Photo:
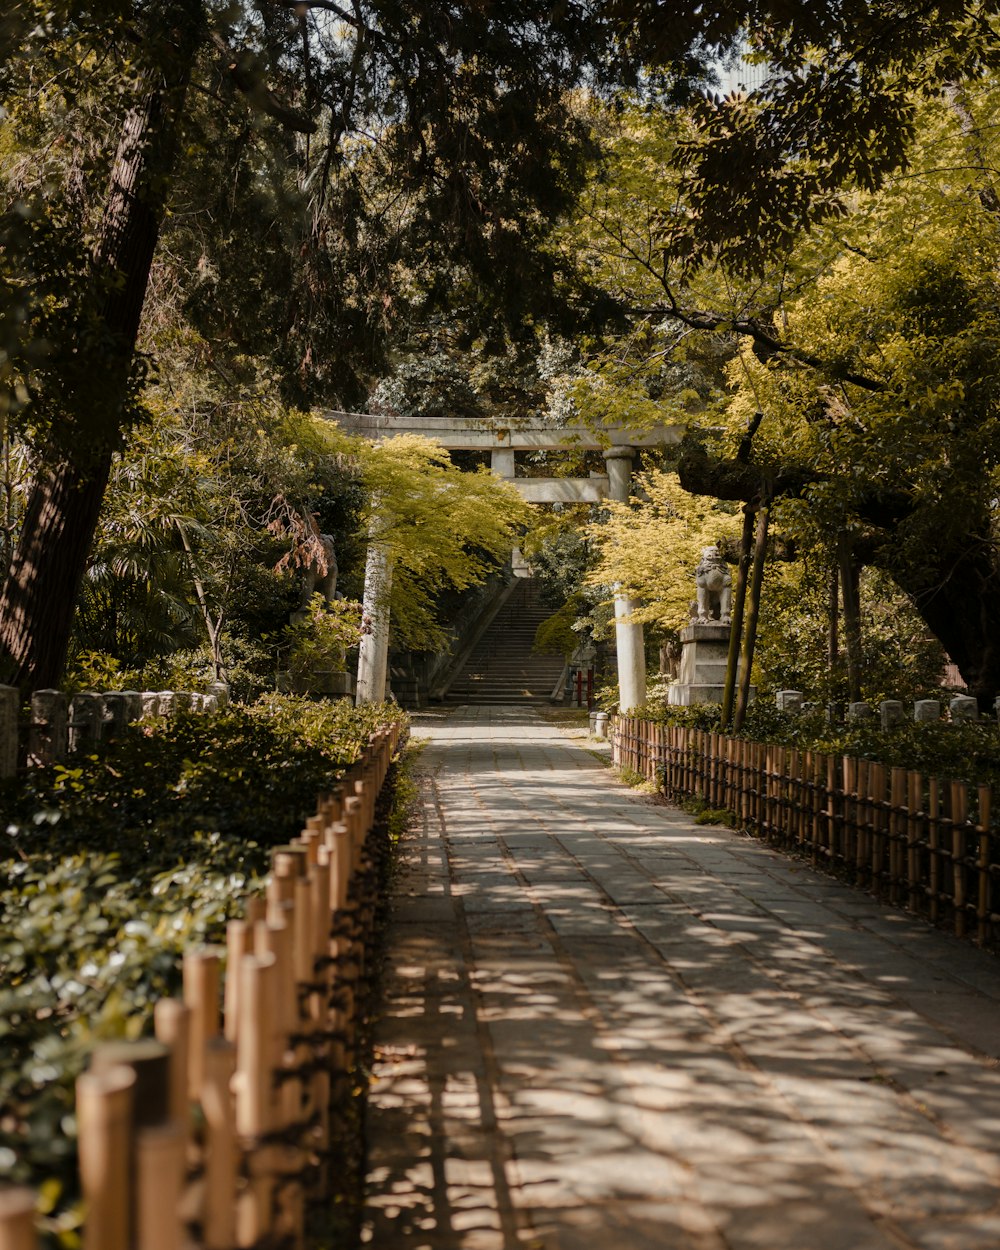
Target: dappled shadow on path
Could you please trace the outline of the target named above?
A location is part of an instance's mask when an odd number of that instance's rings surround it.
[[[490,1250],[501,1247],[704,1250],[860,1250],[906,1246],[940,1250],[992,1250],[1000,1241],[996,1141],[1000,1126],[1000,1076],[959,1039],[963,1014],[976,1013],[1000,1040],[995,964],[914,923],[731,834],[696,828],[675,813],[644,807],[613,787],[602,790],[578,767],[579,793],[569,794],[564,777],[574,767],[560,759],[558,772],[525,758],[521,778],[455,766],[444,742],[426,756],[438,784],[427,792],[424,828],[413,837],[399,895],[371,1121],[369,1243],[381,1250]]]

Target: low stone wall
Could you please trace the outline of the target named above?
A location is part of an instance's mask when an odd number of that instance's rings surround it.
[[[0,778],[14,775],[18,767],[52,763],[121,732],[130,723],[147,716],[168,716],[183,710],[207,715],[229,705],[229,686],[222,682],[211,685],[207,692],[171,691],[88,691],[73,695],[53,689],[36,691],[31,698],[27,719],[22,719],[20,693],[15,687],[0,686]]]
[[[981,718],[976,698],[965,695],[957,695],[949,699],[946,706],[940,699],[929,698],[918,700],[912,704],[912,720],[918,723],[945,719],[953,723],[967,723]],[[876,707],[866,702],[854,702],[847,705],[847,721],[879,721],[884,731],[904,723],[911,718],[911,714],[904,702],[899,700],[883,700]],[[795,715],[811,712],[819,706],[805,701],[803,692],[792,690],[776,691],[776,704],[779,710]],[[1000,718],[1000,697],[994,706]]]

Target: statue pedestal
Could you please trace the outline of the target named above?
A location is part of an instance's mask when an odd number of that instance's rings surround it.
[[[688,706],[704,703],[721,703],[723,698],[731,625],[716,623],[691,624],[681,632],[682,650],[678,680],[668,688],[668,704],[676,706]],[[751,687],[751,699],[755,692]]]

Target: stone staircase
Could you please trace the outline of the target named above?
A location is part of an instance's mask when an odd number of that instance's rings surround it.
[[[511,596],[487,629],[456,676],[445,696],[446,702],[469,704],[516,704],[548,702],[565,664],[561,657],[533,653],[532,648],[537,626],[552,613],[552,609],[542,604],[537,582],[527,578],[519,580]]]

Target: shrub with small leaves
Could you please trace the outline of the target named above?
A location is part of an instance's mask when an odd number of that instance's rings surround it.
[[[375,730],[404,714],[382,704],[364,707],[272,696],[250,707],[236,707],[211,718],[182,714],[168,721],[141,722],[115,741],[72,763],[34,770],[0,789],[5,824],[0,833],[5,885],[0,890],[0,1042],[5,1058],[0,1073],[0,1168],[10,1179],[39,1189],[49,1240],[69,1250],[79,1244],[72,1086],[94,1042],[148,1032],[156,999],[179,991],[181,954],[188,947],[224,939],[226,921],[242,911],[247,896],[262,889],[270,847],[288,841],[315,807],[316,799],[359,754]]]

